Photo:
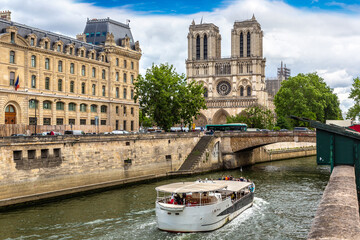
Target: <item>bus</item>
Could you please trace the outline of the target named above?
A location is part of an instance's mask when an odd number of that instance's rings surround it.
[[[231,123],[229,124],[216,124],[206,125],[206,130],[207,132],[224,131],[231,131],[242,132],[247,131],[247,124],[241,123]]]

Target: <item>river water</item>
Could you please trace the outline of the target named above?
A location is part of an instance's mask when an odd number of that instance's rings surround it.
[[[215,172],[196,176],[165,180],[131,186],[85,196],[68,199],[42,205],[25,208],[0,214],[0,239],[15,239],[19,240],[40,239],[129,239],[228,239],[235,240],[244,239],[248,240],[257,239],[306,239],[319,202],[330,175],[329,167],[316,165],[315,157],[300,158],[260,164],[238,170]],[[231,175],[236,177],[243,176],[254,181],[256,185],[254,205],[228,224],[216,231],[204,233],[169,233],[157,230],[154,205],[156,197],[155,187],[164,184],[180,181],[191,181],[200,178],[216,178],[226,175]]]

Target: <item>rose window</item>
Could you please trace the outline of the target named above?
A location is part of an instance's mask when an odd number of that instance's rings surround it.
[[[224,96],[229,94],[231,90],[231,86],[229,82],[225,81],[221,81],[217,86],[217,91],[219,95],[223,95]]]

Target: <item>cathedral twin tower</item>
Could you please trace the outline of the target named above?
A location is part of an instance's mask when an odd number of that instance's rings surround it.
[[[231,32],[231,58],[221,58],[221,37],[218,27],[211,23],[205,23],[197,24],[193,21],[189,28],[188,41],[188,58],[186,62],[187,75],[189,80],[194,80],[203,84],[205,89],[205,95],[208,109],[202,111],[196,122],[197,126],[204,126],[207,124],[215,124],[226,123],[226,117],[232,115],[236,115],[246,108],[256,105],[261,105],[272,108],[272,101],[268,99],[268,96],[265,90],[265,60],[263,57],[263,33],[260,25],[253,16],[250,20],[240,21],[236,21]]]

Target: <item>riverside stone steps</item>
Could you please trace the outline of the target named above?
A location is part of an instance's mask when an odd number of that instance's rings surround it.
[[[179,169],[178,171],[191,171],[196,164],[198,163],[206,149],[212,138],[212,136],[203,136],[196,145],[188,156],[187,158]]]

